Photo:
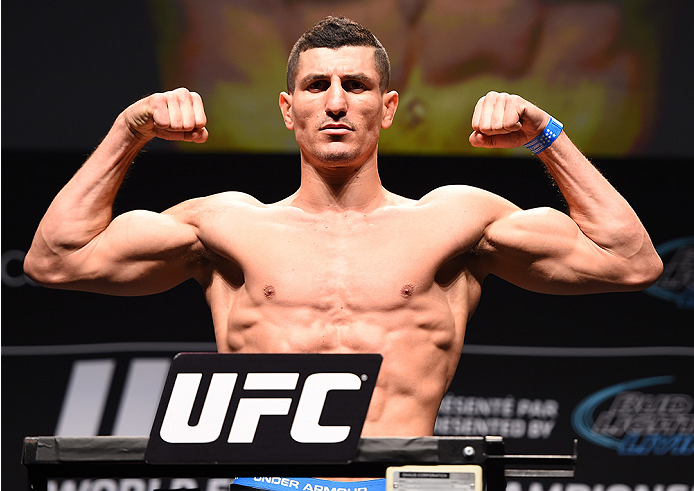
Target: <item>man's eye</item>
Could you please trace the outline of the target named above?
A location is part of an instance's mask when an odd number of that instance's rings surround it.
[[[325,81],[314,81],[308,86],[308,90],[315,91],[321,91],[326,90],[327,86],[327,82]]]
[[[361,82],[359,81],[347,81],[345,84],[345,89],[351,91],[362,91],[366,90],[366,86]]]

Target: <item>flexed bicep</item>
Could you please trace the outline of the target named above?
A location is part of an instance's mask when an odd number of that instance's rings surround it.
[[[563,130],[563,125],[536,106],[518,96],[491,92],[479,100],[473,114],[470,142],[475,147],[506,148],[525,145],[543,162],[565,199],[569,209],[567,215],[548,209],[506,212],[490,223],[480,249],[494,252],[487,257],[494,272],[526,288],[553,293],[577,293],[639,290],[652,285],[662,272],[662,264],[643,225],[630,205],[578,149]]]
[[[514,211],[494,222],[486,230],[481,249],[485,252],[484,256],[490,272],[520,287],[537,292],[555,294],[578,294],[625,290],[624,274],[629,268],[628,259],[612,254],[610,250],[601,247],[587,237],[569,216],[553,208],[538,208]]]
[[[197,237],[195,228],[184,216],[194,211],[190,204],[183,204],[162,214],[140,211],[129,212],[113,220],[112,213],[114,200],[131,164],[145,144],[154,137],[203,143],[207,138],[205,111],[199,94],[182,88],[172,91],[148,96],[132,104],[118,116],[103,141],[53,200],[40,223],[24,262],[25,272],[38,283],[47,286],[125,295],[146,294],[164,290],[192,276],[190,251],[204,249]]]
[[[71,250],[46,252],[43,256],[44,263],[27,271],[38,283],[55,288],[71,289],[119,295],[143,295],[164,291],[192,277],[196,277],[204,255],[204,247],[198,239],[195,227],[180,220],[175,215],[136,210],[117,216],[107,227],[84,246]]]

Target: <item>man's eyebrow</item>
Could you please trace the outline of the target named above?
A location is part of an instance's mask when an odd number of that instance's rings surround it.
[[[375,81],[370,77],[367,75],[363,73],[357,73],[355,74],[346,76],[345,78],[349,80],[353,80],[360,81],[366,84],[371,84],[376,85],[376,81]]]
[[[341,79],[346,80],[354,80],[362,82],[368,84],[376,85],[376,82],[370,77],[364,73],[360,72],[352,74],[347,74],[341,77]],[[328,79],[329,77],[328,75],[319,73],[312,73],[307,75],[300,80],[299,85],[303,87],[307,86],[316,81]]]

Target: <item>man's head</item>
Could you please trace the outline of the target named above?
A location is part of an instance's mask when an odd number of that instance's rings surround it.
[[[390,63],[385,49],[375,36],[366,28],[356,22],[343,17],[328,17],[306,31],[295,44],[290,53],[287,66],[287,89],[290,94],[294,92],[300,56],[305,51],[315,48],[323,48],[338,49],[342,47],[355,46],[374,47],[374,57],[376,69],[380,76],[379,89],[383,92],[387,91],[390,83]]]
[[[290,56],[287,75],[288,91],[280,94],[279,103],[286,127],[294,132],[304,163],[333,169],[360,166],[368,162],[375,162],[381,130],[391,126],[398,103],[398,92],[386,90],[389,79],[389,64],[385,51],[378,41],[367,29],[348,19],[340,18],[328,18],[310,29],[295,45]]]

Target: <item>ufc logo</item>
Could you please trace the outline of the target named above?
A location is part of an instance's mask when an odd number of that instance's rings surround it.
[[[189,424],[194,404],[202,379],[202,373],[177,373],[160,430],[160,436],[166,443],[212,443],[220,438],[239,373],[213,373],[198,422],[195,426]],[[291,438],[298,443],[339,443],[347,439],[352,426],[323,426],[319,424],[327,396],[330,391],[358,391],[362,386],[362,379],[354,373],[313,373],[306,378],[298,402],[290,431]],[[240,397],[226,443],[252,443],[262,416],[288,416],[293,401],[291,397]],[[243,385],[244,396],[255,391],[296,391],[300,373],[248,373]]]

